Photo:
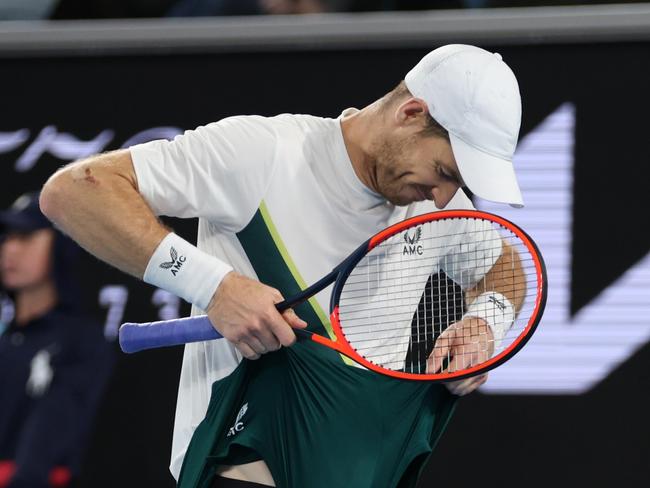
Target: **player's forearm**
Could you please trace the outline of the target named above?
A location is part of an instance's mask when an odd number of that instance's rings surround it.
[[[41,195],[41,208],[44,214],[88,251],[99,258],[132,275],[142,278],[148,262],[156,247],[169,231],[161,224],[138,192],[135,173],[129,151],[123,150],[96,156],[89,159],[70,164],[53,175],[45,185]]]
[[[481,294],[487,292],[496,292],[505,296],[514,307],[515,313],[520,310],[526,294],[526,282],[519,255],[514,248],[503,242],[501,255],[486,275],[472,288],[466,291],[467,302],[472,303]]]

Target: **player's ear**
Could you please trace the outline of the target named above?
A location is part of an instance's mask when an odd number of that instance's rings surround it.
[[[394,114],[395,118],[395,122],[399,125],[409,124],[417,122],[424,114],[428,113],[428,108],[425,101],[421,99],[413,97],[410,97],[400,104],[397,108]]]

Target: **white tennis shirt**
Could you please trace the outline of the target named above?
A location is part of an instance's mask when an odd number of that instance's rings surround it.
[[[363,185],[355,173],[345,147],[339,119],[284,114],[275,117],[247,116],[232,117],[187,132],[171,141],[156,141],[131,147],[140,192],[156,214],[177,217],[199,217],[198,248],[231,264],[235,271],[257,280],[257,275],[235,233],[244,229],[258,210],[262,211],[277,240],[284,246],[283,255],[292,262],[294,273],[308,285],[321,278],[364,241],[384,227],[408,217],[437,210],[431,201],[418,202],[406,207],[396,207]],[[187,447],[195,429],[204,418],[210,398],[212,384],[232,372],[242,359],[237,351],[226,339],[185,345],[176,410],[170,470],[177,480]],[[460,190],[446,208],[468,209],[474,206]],[[328,312],[329,292],[329,288],[316,296],[321,309]],[[192,314],[203,313],[194,306]]]

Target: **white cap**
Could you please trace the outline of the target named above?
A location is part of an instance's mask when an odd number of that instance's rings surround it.
[[[462,178],[472,192],[482,198],[493,201],[507,203],[515,207],[523,207],[523,200],[516,178],[512,162],[521,123],[521,101],[518,84],[514,74],[498,53],[491,53],[478,47],[467,45],[447,45],[430,52],[405,76],[405,83],[412,95],[425,101],[432,117],[448,131],[453,152]]]

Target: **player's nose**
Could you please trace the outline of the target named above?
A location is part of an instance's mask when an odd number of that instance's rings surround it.
[[[454,195],[457,188],[453,188],[452,185],[440,185],[434,186],[431,190],[431,195],[437,208],[442,209],[450,202]]]
[[[19,240],[16,238],[11,236],[7,236],[4,241],[0,243],[0,253],[6,257],[10,255],[14,255],[20,251],[21,246]]]

